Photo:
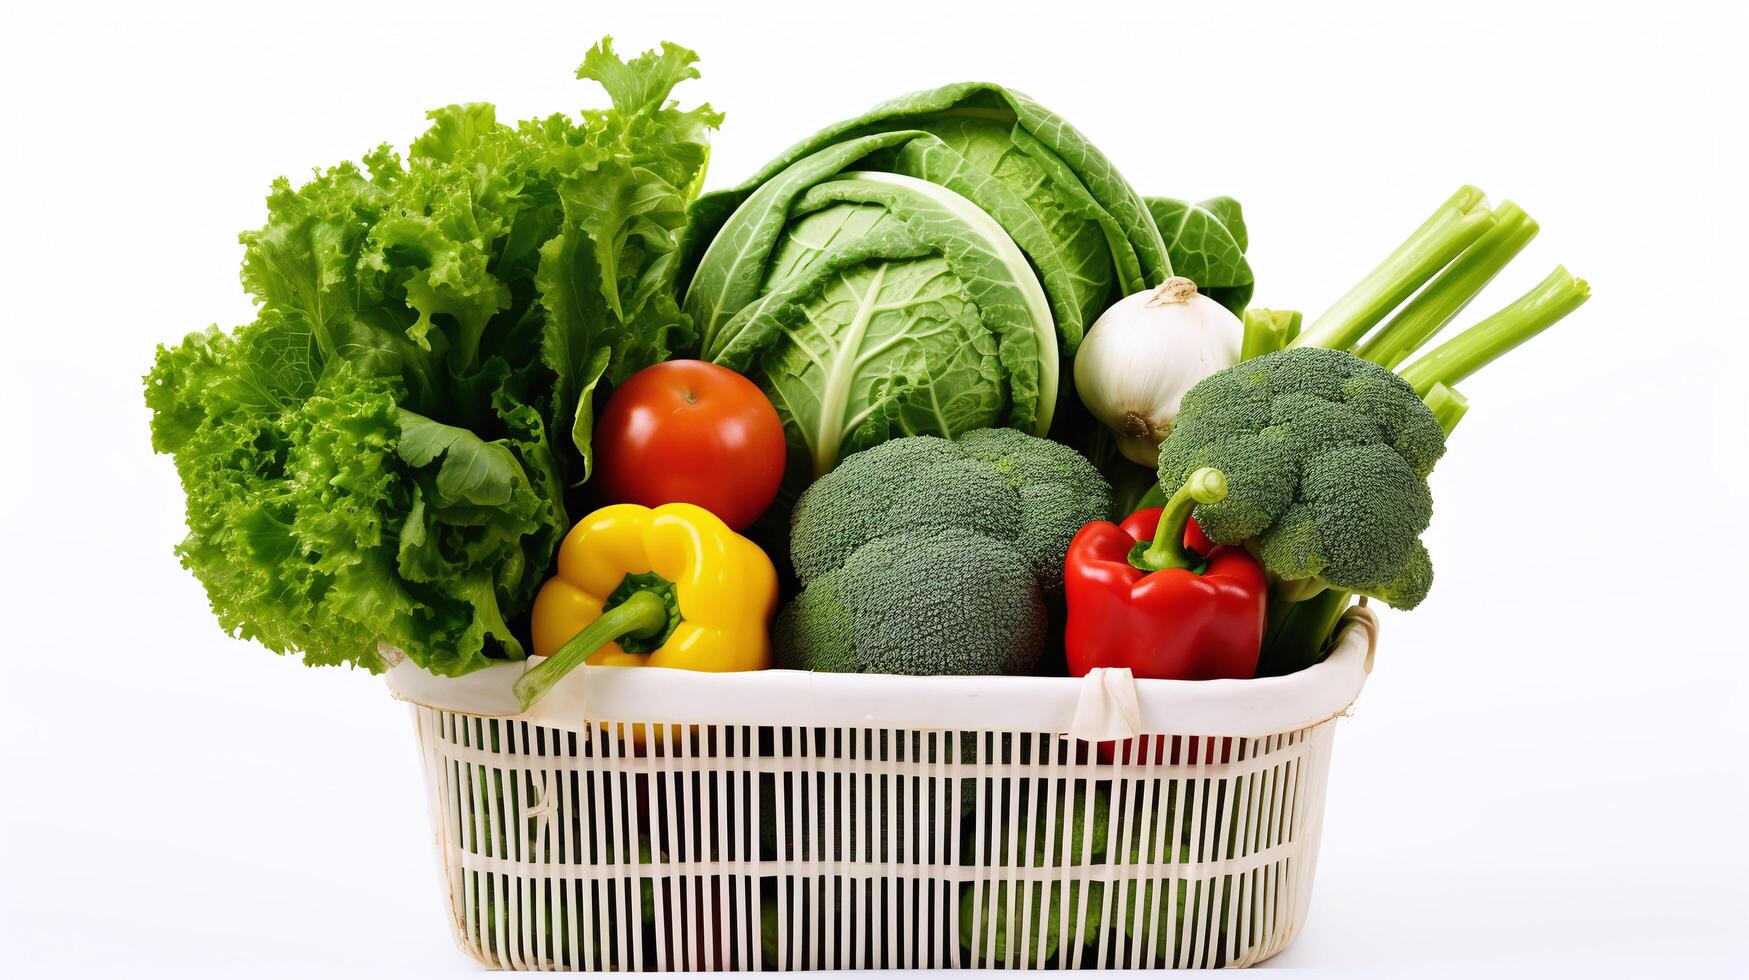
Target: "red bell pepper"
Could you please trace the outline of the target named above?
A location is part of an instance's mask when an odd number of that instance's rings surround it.
[[[1147,509],[1134,513],[1119,525],[1138,539],[1143,540],[1151,539],[1155,535],[1164,507]],[[1193,517],[1186,522],[1183,541],[1184,547],[1203,557],[1207,557],[1216,545],[1203,532]]]
[[[1198,503],[1214,503],[1226,497],[1226,480],[1219,470],[1204,468],[1193,474],[1162,509],[1135,513],[1120,527],[1105,521],[1088,524],[1072,540],[1065,563],[1067,614],[1065,646],[1070,674],[1080,676],[1097,667],[1127,667],[1139,678],[1182,679],[1249,678],[1255,674],[1265,624],[1268,583],[1260,563],[1241,547],[1211,546],[1204,555],[1186,546],[1188,540],[1208,541],[1199,532],[1188,534],[1191,512]]]
[[[1211,468],[1196,471],[1163,508],[1146,508],[1131,515],[1119,526],[1104,521],[1086,525],[1071,542],[1066,561],[1067,618],[1065,643],[1069,673],[1080,676],[1097,667],[1128,667],[1136,677],[1167,679],[1250,678],[1256,671],[1266,618],[1267,580],[1260,564],[1245,549],[1213,545],[1190,516],[1196,504],[1223,500],[1227,490],[1224,475]],[[1211,740],[1206,746],[1199,736],[1175,736],[1157,741],[1145,735],[1120,743],[1101,742],[1097,747],[1101,759],[1137,763],[1151,758],[1154,764],[1229,762],[1233,739]]]

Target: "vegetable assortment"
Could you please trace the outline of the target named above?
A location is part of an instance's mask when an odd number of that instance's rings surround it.
[[[258,305],[256,319],[230,333],[208,329],[160,351],[145,384],[155,448],[172,455],[187,496],[189,533],[178,549],[226,630],[311,662],[379,668],[400,655],[439,675],[536,657],[514,688],[526,708],[579,664],[920,674],[1070,673],[1124,666],[1140,677],[1191,680],[1281,674],[1316,663],[1355,595],[1411,609],[1431,592],[1429,475],[1469,403],[1453,386],[1584,303],[1589,287],[1560,268],[1525,296],[1438,346],[1432,343],[1538,231],[1524,210],[1463,187],[1322,316],[1255,307],[1247,220],[1236,200],[1145,197],[1068,121],[1011,88],[968,82],[901,97],[802,139],[742,184],[700,196],[716,111],[674,101],[697,56],[673,44],[625,60],[603,39],[576,72],[605,89],[610,107],[504,124],[488,104],[443,107],[403,155],[386,146],[270,192],[266,225],[244,235],[243,283]]]
[[[626,60],[604,38],[576,72],[605,90],[608,107],[506,124],[487,103],[442,107],[404,155],[385,145],[298,183],[274,182],[263,227],[243,234],[243,280],[258,313],[231,333],[209,328],[160,351],[144,385],[154,448],[171,455],[187,497],[188,534],[177,550],[227,631],[311,663],[419,670],[507,687],[523,711],[596,669],[1072,676],[1113,668],[1149,680],[1248,682],[1318,664],[1355,597],[1412,610],[1431,595],[1431,473],[1470,403],[1454,386],[1579,307],[1590,290],[1564,270],[1442,344],[1435,340],[1530,241],[1539,228],[1521,208],[1464,186],[1321,316],[1255,305],[1247,217],[1236,200],[1142,196],[1070,122],[1012,88],[967,82],[900,97],[802,139],[741,184],[701,195],[717,111],[674,100],[697,56],[671,43]],[[1123,741],[887,729],[874,711],[842,726],[699,734],[684,717],[531,746],[522,721],[477,717],[464,736],[460,829],[491,858],[621,867],[796,862],[892,870],[951,840],[940,896],[879,920],[878,877],[859,877],[837,915],[870,935],[928,931],[973,963],[1138,964],[1183,964],[1199,942],[1219,964],[1231,913],[1272,901],[1257,821],[1281,822],[1279,769],[1215,779],[1208,769],[1255,756],[1257,739],[1141,734]],[[691,887],[631,870],[581,919],[562,901],[520,918],[495,872],[454,900],[487,946],[617,923],[622,944],[683,920]],[[788,867],[756,882],[761,941],[769,962],[830,937],[781,932],[819,900]],[[693,966],[728,962],[728,909],[755,896],[698,886]],[[709,796],[684,761],[726,752],[762,757]],[[526,759],[609,759],[609,781],[534,779]],[[690,840],[675,815],[710,805],[720,828]],[[731,843],[728,809],[752,805],[759,839]],[[941,777],[864,773],[868,761],[943,768]],[[1130,873],[1141,864],[1199,866],[1201,877]]]
[[[759,378],[786,422],[797,477],[819,477],[846,455],[900,435],[950,436],[998,424],[1044,435],[1058,406],[1061,364],[1111,297],[1157,285],[1171,270],[1165,246],[1145,203],[1103,155],[1065,120],[1023,95],[995,85],[959,84],[903,97],[826,129],[787,150],[745,184],[701,198],[688,225],[689,249],[697,254],[684,302],[697,327],[703,356]]]

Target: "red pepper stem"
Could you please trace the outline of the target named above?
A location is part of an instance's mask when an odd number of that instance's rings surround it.
[[[661,596],[653,590],[641,590],[633,593],[618,605],[603,612],[601,616],[577,633],[543,662],[524,673],[512,686],[521,708],[524,712],[547,693],[558,681],[608,643],[629,636],[654,636],[668,624],[668,611]]]
[[[1213,467],[1205,467],[1195,471],[1168,501],[1161,515],[1153,541],[1146,549],[1139,549],[1132,556],[1132,563],[1145,570],[1153,571],[1170,568],[1193,568],[1203,560],[1183,545],[1186,527],[1196,505],[1218,503],[1228,495],[1228,485],[1223,473]]]

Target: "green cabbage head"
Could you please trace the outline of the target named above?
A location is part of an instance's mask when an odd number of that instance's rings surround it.
[[[997,425],[1045,434],[1058,404],[1059,367],[1105,305],[1171,275],[1171,260],[1146,203],[1087,140],[1059,117],[1017,92],[970,82],[900,98],[821,132],[787,151],[743,186],[702,197],[693,209],[683,250],[691,278],[684,305],[698,331],[701,355],[758,379],[784,420],[792,454],[791,473],[819,476],[851,453],[899,436],[958,433]]]

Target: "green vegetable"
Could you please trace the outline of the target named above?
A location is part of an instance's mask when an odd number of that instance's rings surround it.
[[[1432,516],[1426,477],[1444,451],[1445,437],[1468,409],[1468,401],[1451,386],[1564,317],[1589,297],[1589,286],[1559,268],[1529,293],[1394,373],[1390,370],[1412,356],[1452,320],[1536,233],[1536,223],[1511,201],[1490,212],[1477,189],[1466,186],[1451,197],[1378,268],[1281,350],[1255,357],[1205,379],[1186,394],[1175,431],[1161,446],[1159,484],[1176,487],[1197,467],[1216,465],[1227,473],[1231,490],[1225,501],[1198,506],[1195,517],[1212,541],[1249,546],[1275,579],[1259,674],[1286,673],[1314,662],[1354,592],[1406,609],[1417,605],[1432,587],[1432,564],[1419,538]],[[1259,318],[1247,327],[1247,348],[1273,347],[1277,331]]]
[[[779,920],[783,910],[776,879],[761,878],[760,883],[760,942],[763,965],[767,970],[774,970],[786,963],[786,950],[779,940]]]
[[[1320,580],[1313,579],[1298,583],[1282,583],[1272,592],[1261,651],[1257,676],[1277,676],[1298,670],[1314,662],[1334,633],[1353,597],[1350,592],[1329,588]]]
[[[1589,299],[1589,284],[1574,278],[1564,267],[1558,267],[1529,292],[1493,315],[1419,358],[1400,373],[1424,397],[1439,385],[1451,386],[1558,321]]]
[[[992,85],[960,84],[897,99],[793,146],[742,186],[703,197],[694,209],[688,231],[689,285],[684,306],[698,326],[703,355],[759,378],[784,419],[799,472],[823,474],[843,456],[891,438],[914,434],[950,435],[998,424],[1043,434],[1058,403],[1059,356],[1072,353],[1088,323],[1115,297],[1161,282],[1171,271],[1164,244],[1142,200],[1099,152],[1062,119],[1020,94]]]
[[[672,86],[695,75],[693,53],[670,44],[625,63],[605,40],[589,52],[577,76],[601,82],[614,107],[504,126],[484,103],[438,109],[404,161],[386,145],[296,187],[283,178],[272,185],[266,225],[244,235],[243,283],[260,306],[256,320],[227,335],[209,329],[160,352],[145,385],[155,449],[172,454],[187,497],[188,535],[177,550],[204,584],[221,626],[281,653],[302,651],[306,663],[382,666],[377,644],[386,642],[436,674],[461,674],[525,650],[507,623],[525,613],[567,523],[564,488],[588,476],[591,400],[597,386],[665,357],[691,333],[673,298],[679,229],[704,169],[707,132],[720,118],[706,106],[685,112],[667,103]]]
[[[1454,428],[1468,410],[1468,399],[1453,388],[1441,382],[1434,384],[1423,398],[1439,422],[1445,434],[1449,437]]]
[[[1054,815],[1045,807],[1029,811],[1030,786],[1022,786],[1017,807],[993,814],[994,827],[986,828],[982,857],[970,846],[966,858],[992,867],[989,883],[961,886],[960,944],[975,966],[1039,966],[1055,957],[1061,968],[1171,964],[1192,956],[1191,933],[1200,928],[1210,949],[1228,926],[1227,902],[1252,902],[1242,877],[1179,879],[1128,870],[1137,865],[1187,865],[1238,855],[1243,821],[1230,819],[1226,840],[1195,841],[1188,821],[1172,836],[1175,810],[1202,811],[1210,826],[1221,821],[1231,799],[1232,787],[1162,780],[1128,783],[1121,791],[1101,782],[1089,792],[1077,787],[1065,816],[1069,792],[1058,794]],[[1004,881],[1003,867],[1017,864],[1035,869],[1115,864],[1109,880],[1086,883],[1086,905],[1081,905],[1082,884],[1053,881],[1026,886]],[[1020,840],[1031,840],[1030,859],[1015,838],[1024,827],[1030,829]],[[1106,957],[1095,963],[1092,957],[1104,938]],[[1142,820],[1143,804],[1152,802],[1148,820]],[[1207,804],[1197,798],[1205,792],[1211,794]]]
[[[1216,879],[1138,878],[1117,887],[1125,892],[1119,930],[1113,930],[1112,962],[1167,966],[1191,962],[1209,949],[1212,966],[1225,965],[1222,940],[1228,928],[1228,902],[1241,906],[1258,899],[1242,895],[1249,881],[1243,877],[1220,876],[1218,905]],[[1192,860],[1190,847],[1180,844],[1178,862],[1188,864]]]
[[[1094,468],[1070,448],[1012,430],[971,432],[957,442],[926,436],[898,439],[853,455],[803,493],[792,517],[791,558],[803,591],[779,614],[776,657],[780,666],[830,671],[917,674],[1025,673],[1038,656],[1045,627],[1042,592],[1061,583],[1061,563],[1070,539],[1084,523],[1102,518],[1109,506],[1109,490]]]
[[[1368,360],[1393,369],[1451,321],[1532,239],[1539,227],[1518,205],[1505,201],[1493,213],[1493,225],[1393,317],[1366,340],[1356,353]]]
[[[1040,806],[1023,838],[1030,840],[1030,857],[1015,838],[1024,829],[1031,784],[1025,784],[1015,814],[1005,818],[993,808],[991,812],[1000,825],[987,831],[984,854],[979,858],[973,845],[967,848],[966,859],[991,868],[991,880],[983,885],[964,884],[960,895],[959,942],[972,963],[991,967],[1008,964],[1039,965],[1056,955],[1062,943],[1064,923],[1082,922],[1080,935],[1070,935],[1070,945],[1094,941],[1100,933],[1105,884],[1089,882],[1083,907],[1081,883],[1044,882],[1027,885],[1003,880],[1001,868],[1017,861],[1024,867],[1057,867],[1104,863],[1110,832],[1109,794],[1103,784],[1090,793],[1084,788],[1056,793],[1054,807]],[[1028,905],[1023,915],[1009,909],[1023,901]]]
[[[1481,189],[1466,185],[1453,194],[1401,245],[1374,270],[1306,328],[1296,342],[1302,345],[1345,350],[1359,344],[1368,331],[1486,232],[1493,220]]]
[[[709,153],[708,134],[723,118],[706,104],[684,111],[669,100],[674,85],[697,76],[695,52],[668,43],[625,64],[613,55],[610,38],[602,40],[578,70],[579,77],[599,80],[612,98],[613,109],[584,112],[582,127],[572,127],[559,115],[520,126],[539,133],[549,144],[546,176],[554,182],[564,219],[559,235],[542,243],[536,284],[545,312],[540,355],[559,377],[554,394],[557,422],[568,425],[586,480],[591,463],[592,396],[603,377],[615,385],[645,367],[694,348],[693,326],[678,310],[679,246],[688,211],[704,180]]]
[[[774,288],[702,340],[705,357],[761,379],[787,429],[795,471],[819,476],[846,454],[913,432],[951,435],[1000,423],[1042,432],[1057,402],[1058,354],[1048,303],[1023,255],[995,222],[965,199],[936,185],[890,174],[853,173],[816,185],[791,209],[795,218],[773,259]],[[838,249],[821,249],[823,242],[845,242]]]
[[[1201,467],[1216,467],[1228,476],[1229,494],[1219,502],[1197,505],[1196,520],[1213,541],[1233,543],[1255,538],[1259,555],[1269,570],[1285,580],[1318,577],[1342,589],[1374,595],[1407,609],[1420,602],[1432,577],[1419,536],[1431,519],[1432,499],[1424,478],[1445,450],[1439,423],[1410,387],[1388,370],[1341,351],[1297,347],[1263,356],[1214,374],[1187,392],[1176,429],[1160,450],[1161,485],[1181,485]]]
[[[938,184],[970,200],[995,218],[1024,251],[1046,285],[1066,350],[1073,351],[1085,322],[1103,308],[1113,292],[1130,293],[1162,280],[1171,272],[1163,243],[1143,201],[1102,154],[1064,119],[1020,93],[984,83],[960,83],[893,99],[856,118],[830,126],[786,151],[743,185],[702,197],[695,209],[689,236],[697,267],[687,305],[698,312],[700,330],[710,337],[720,320],[755,299],[765,278],[761,253],[779,236],[790,191],[774,194],[764,185],[798,179],[790,165],[824,150],[845,147],[833,172],[857,164]],[[750,246],[745,257],[706,254],[727,226],[758,231],[756,238],[732,240]],[[875,144],[858,144],[864,137],[876,137]],[[811,183],[824,174],[799,178]]]
[[[1160,197],[1148,197],[1146,203],[1166,246],[1172,274],[1192,279],[1202,295],[1208,296],[1238,315],[1243,314],[1254,289],[1254,277],[1245,255],[1249,242],[1239,202],[1229,197],[1220,197],[1195,203]]]
[[[1244,329],[1240,360],[1247,360],[1284,348],[1297,337],[1301,324],[1301,315],[1296,311],[1280,311],[1257,308],[1246,310],[1242,318]]]
[[[976,781],[970,777],[888,781],[845,778],[813,784],[799,776],[776,776],[760,782],[759,846],[766,859],[787,860],[810,854],[838,860],[879,861],[896,860],[902,851],[915,859],[929,841],[947,841],[947,835],[956,833],[977,802]],[[825,728],[781,736],[775,751],[790,758],[805,747],[806,755],[854,765],[854,760],[943,764],[954,772],[967,773],[978,758],[978,737],[974,732],[947,733],[861,728],[835,735]],[[991,750],[997,762],[1019,761],[1008,736],[1002,735]],[[783,807],[777,803],[780,785],[786,795]]]
[[[778,625],[778,667],[841,672],[905,674],[962,674],[1027,673],[1036,659],[1045,630],[1045,614],[1037,586],[1014,547],[998,539],[957,529],[877,538],[855,551],[843,566],[817,578],[783,610]]]
[[[1071,541],[1084,525],[1109,508],[1110,490],[1103,479],[1078,452],[1054,442],[1028,437],[1012,430],[992,429],[970,432],[954,442],[956,447],[969,458],[992,468],[1019,497],[1021,524],[1013,530],[1016,544],[1045,590],[1060,589],[1063,579],[1063,558]]]
[[[1111,907],[1104,911],[1110,927],[1110,964],[1193,965],[1202,962],[1224,965],[1223,938],[1228,928],[1228,907],[1258,902],[1246,875],[1223,875],[1194,878],[1141,875],[1121,877],[1111,888]],[[1127,842],[1128,864],[1187,865],[1235,859],[1242,851],[1241,839],[1259,831],[1242,813],[1228,813],[1236,804],[1237,786],[1233,783],[1165,780],[1156,783],[1155,807],[1150,821],[1142,821],[1143,786],[1132,787],[1120,809],[1127,814],[1113,839]],[[1180,809],[1187,815],[1201,812],[1203,823],[1199,837],[1194,819],[1182,821],[1176,841],[1169,832]],[[1260,773],[1256,791],[1266,793],[1277,773]],[[1224,841],[1212,829],[1223,822],[1228,825]]]

